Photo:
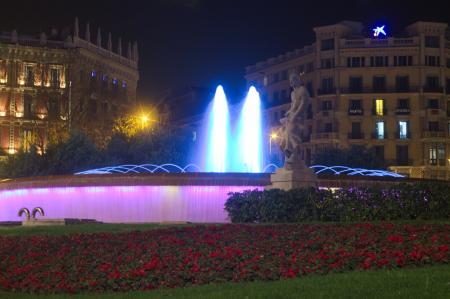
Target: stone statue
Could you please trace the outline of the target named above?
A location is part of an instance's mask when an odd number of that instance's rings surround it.
[[[294,168],[305,168],[304,161],[301,159],[299,146],[301,145],[302,139],[302,132],[304,128],[303,120],[306,118],[307,108],[310,103],[310,97],[308,92],[304,85],[304,83],[300,76],[296,74],[292,74],[290,77],[290,84],[293,89],[291,93],[291,108],[286,112],[285,117],[280,120],[281,126],[279,133],[280,139],[280,146],[285,156],[285,163],[284,167],[286,170],[290,170]]]

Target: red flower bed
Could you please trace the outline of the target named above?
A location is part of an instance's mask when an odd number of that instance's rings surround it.
[[[403,267],[409,265],[441,264],[450,262],[450,225],[405,225],[385,223],[379,224],[255,225],[233,225],[185,227],[116,234],[89,234],[52,237],[46,236],[22,237],[0,237],[0,290],[47,293],[60,292],[145,290],[163,287],[175,287],[228,281],[276,280],[282,278],[298,277],[312,273],[325,273],[367,269]]]

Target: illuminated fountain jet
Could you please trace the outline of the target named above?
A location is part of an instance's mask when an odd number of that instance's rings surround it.
[[[262,168],[262,133],[261,102],[259,94],[255,88],[256,87],[251,86],[244,102],[240,116],[240,118],[237,136],[238,145],[234,152],[238,156],[233,158],[233,171],[244,172],[261,172]]]
[[[216,90],[209,112],[209,116],[207,120],[206,147],[206,159],[204,167],[205,171],[210,172],[225,172],[227,169],[228,141],[229,133],[229,113],[227,100],[223,88],[220,84]]]
[[[385,36],[386,36],[386,32],[384,30],[385,25],[384,27],[384,25],[380,27],[377,26],[374,30],[373,28],[374,33],[374,37],[378,37],[380,34],[380,33],[384,35]]]

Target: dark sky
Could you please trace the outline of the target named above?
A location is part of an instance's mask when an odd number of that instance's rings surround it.
[[[244,70],[246,66],[299,47],[313,40],[312,27],[331,24],[344,19],[364,22],[368,27],[375,22],[386,22],[392,31],[399,31],[404,26],[417,20],[434,20],[450,23],[449,2],[427,0],[393,1],[358,0],[350,1],[324,1],[316,0],[304,1],[300,0],[294,1],[279,0],[271,1],[198,0],[94,1],[56,1],[8,1],[2,4],[0,23],[0,30],[18,29],[19,33],[33,33],[40,30],[48,31],[52,26],[60,28],[71,25],[75,17],[78,16],[82,33],[86,21],[91,22],[91,36],[94,41],[97,25],[102,28],[104,43],[106,39],[106,32],[112,31],[114,44],[118,36],[122,36],[123,40],[138,40],[140,55],[140,70],[139,95],[141,99],[157,99],[167,88],[188,85],[213,86],[221,82],[229,94],[234,95],[242,93],[245,85]]]

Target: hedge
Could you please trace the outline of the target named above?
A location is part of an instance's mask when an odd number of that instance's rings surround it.
[[[293,189],[288,191],[276,189],[260,191],[255,190],[238,193],[230,193],[224,207],[232,222],[239,223],[245,222],[250,223],[280,223],[314,221],[330,221],[337,222],[422,219],[427,220],[450,219],[450,182],[420,182],[418,183],[402,183],[383,188],[355,188],[341,189],[333,191],[324,189],[310,188]]]

